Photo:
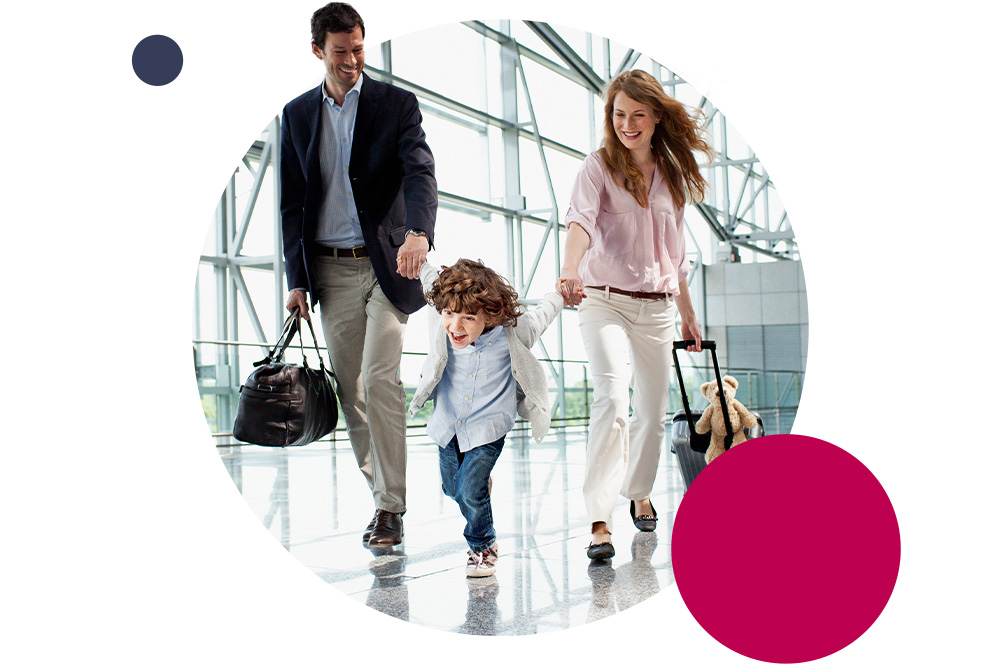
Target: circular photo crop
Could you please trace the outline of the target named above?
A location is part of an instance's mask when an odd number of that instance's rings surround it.
[[[330,17],[313,31],[315,85],[267,118],[224,186],[203,248],[194,303],[193,348],[199,389],[213,444],[248,506],[291,556],[339,591],[387,615],[438,630],[479,635],[523,635],[565,629],[616,614],[674,584],[670,552],[673,519],[689,485],[711,461],[748,438],[790,433],[801,393],[807,354],[808,322],[805,283],[792,225],[768,171],[725,116],[668,64],[595,34],[539,22],[495,20],[446,25],[378,44],[365,44],[363,28],[348,14]]]

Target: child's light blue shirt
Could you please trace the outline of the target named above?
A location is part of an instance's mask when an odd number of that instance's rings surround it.
[[[497,326],[483,334],[473,343],[463,349],[455,349],[449,341],[447,364],[436,389],[433,412],[427,427],[428,436],[442,447],[447,446],[453,437],[457,437],[459,450],[463,452],[496,441],[511,431],[516,417],[516,384],[512,371],[509,343],[503,326]]]

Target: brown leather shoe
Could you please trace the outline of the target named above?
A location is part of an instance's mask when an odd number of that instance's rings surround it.
[[[363,543],[368,543],[373,530],[374,530],[376,522],[377,510],[376,513],[371,520],[364,531],[362,537]]]
[[[368,541],[369,546],[387,547],[401,543],[403,532],[402,514],[394,513],[382,510],[377,510],[375,516],[375,522],[373,530]]]

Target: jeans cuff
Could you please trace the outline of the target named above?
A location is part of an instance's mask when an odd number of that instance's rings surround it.
[[[487,550],[491,547],[497,542],[495,537],[488,541],[485,545],[474,545],[467,540],[471,551],[476,552],[483,552]]]

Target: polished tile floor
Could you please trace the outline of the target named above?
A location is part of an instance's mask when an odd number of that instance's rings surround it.
[[[464,521],[455,503],[441,493],[436,446],[423,436],[411,437],[408,449],[408,508],[402,545],[375,553],[362,546],[361,534],[374,512],[371,496],[346,440],[315,443],[302,448],[272,449],[253,446],[220,446],[220,456],[249,506],[291,555],[331,585],[361,603],[402,620],[447,631],[483,635],[522,635],[558,630],[590,622],[631,607],[673,583],[670,556],[670,531],[685,486],[666,442],[651,498],[660,518],[656,532],[639,533],[631,523],[628,501],[620,498],[614,515],[616,556],[608,563],[594,564],[585,556],[590,534],[581,494],[585,457],[586,428],[553,429],[543,442],[529,444],[526,432],[511,432],[493,474],[493,507],[500,551],[496,576],[472,581],[465,576],[466,544],[463,537]]]

